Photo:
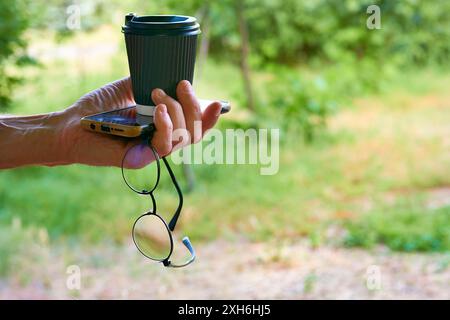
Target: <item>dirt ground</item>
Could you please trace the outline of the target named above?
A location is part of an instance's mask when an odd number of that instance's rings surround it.
[[[443,254],[415,254],[393,253],[382,247],[369,251],[326,246],[314,249],[304,239],[291,243],[266,244],[241,241],[232,242],[221,240],[197,247],[198,260],[192,265],[183,269],[168,269],[157,263],[151,262],[140,256],[132,245],[120,247],[110,246],[101,246],[86,250],[81,247],[74,249],[46,249],[39,262],[31,262],[0,282],[0,299],[30,298],[35,299],[395,299],[450,299],[450,256]],[[70,264],[79,267],[80,290],[74,287]]]

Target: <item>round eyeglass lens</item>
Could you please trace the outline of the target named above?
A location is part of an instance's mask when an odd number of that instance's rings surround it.
[[[151,259],[159,261],[162,261],[166,259],[170,256],[172,249],[172,242],[169,230],[163,220],[158,216],[154,214],[145,214],[138,218],[133,227],[133,238],[136,245],[143,255]]]
[[[155,150],[146,144],[139,144],[130,148],[125,155],[122,162],[122,174],[126,184],[135,191],[139,193],[147,194],[154,190],[159,180],[159,161],[154,160],[159,158]]]

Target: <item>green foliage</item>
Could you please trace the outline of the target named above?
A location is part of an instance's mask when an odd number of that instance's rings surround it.
[[[4,109],[11,101],[11,96],[13,88],[20,82],[20,77],[13,73],[11,65],[17,65],[22,63],[27,60],[23,58],[26,43],[23,38],[23,34],[29,23],[28,11],[26,5],[26,1],[22,0],[14,0],[10,1],[4,1],[0,2],[0,110]]]
[[[324,0],[306,1],[247,0],[248,7],[247,14],[253,52],[263,61],[288,62],[296,64],[300,62],[309,62],[317,59],[334,63],[342,62],[342,60],[369,59],[381,65],[396,61],[407,65],[414,64],[447,63],[450,52],[450,2],[443,0],[430,2],[409,0],[403,1],[377,1],[355,0],[333,1]],[[366,28],[366,21],[369,15],[365,11],[370,4],[379,4],[381,12],[381,30],[370,30]]]
[[[322,0],[310,1],[286,0],[243,0],[244,13],[250,36],[250,59],[253,69],[267,70],[277,77],[274,82],[282,82],[281,90],[271,90],[272,97],[261,103],[269,110],[257,109],[258,122],[268,122],[264,115],[269,115],[271,122],[279,114],[279,125],[288,128],[296,127],[302,130],[307,140],[311,139],[313,132],[319,130],[329,113],[329,108],[334,109],[344,100],[348,101],[355,96],[379,91],[390,85],[389,81],[400,68],[422,65],[446,65],[450,56],[450,2],[445,0],[431,2],[407,0],[403,1],[386,1],[349,0],[337,1]],[[211,2],[195,0],[181,2],[175,1],[166,2],[170,13],[184,12],[199,17],[204,28],[208,30],[210,54],[217,59],[239,63],[241,40],[236,16],[237,1],[233,0]],[[329,84],[327,90],[320,90],[315,79],[311,85],[306,78],[292,74],[288,76],[282,71],[286,65],[295,67],[304,66],[318,71],[317,77],[320,82]],[[369,30],[366,25],[369,15],[366,11],[371,4],[379,5],[381,12],[381,29]]]
[[[255,62],[262,64],[269,62],[299,64],[316,60],[335,63],[365,59],[375,61],[381,65],[395,61],[405,65],[416,64],[447,63],[450,52],[450,2],[443,0],[430,2],[409,0],[401,1],[380,0],[376,1],[356,0],[331,1],[327,0],[305,1],[289,0],[244,0],[245,15],[249,27],[251,47]],[[231,53],[238,54],[239,46],[239,34],[235,17],[235,1],[231,0],[216,2],[192,0],[182,2],[169,0],[168,5],[174,12],[182,11],[193,15],[203,13],[207,7],[209,16],[205,23],[209,23],[211,38],[211,52],[216,55],[222,55],[229,59]],[[366,12],[368,5],[377,4],[381,10],[381,30],[368,30],[365,22],[369,16]]]
[[[450,207],[445,207],[432,211],[426,209],[417,204],[411,203],[399,204],[393,207],[382,208],[365,215],[357,221],[346,224],[349,233],[345,240],[346,246],[360,246],[368,248],[372,247],[379,242],[386,245],[391,249],[399,251],[450,251],[450,235],[449,231],[450,219]]]
[[[68,238],[81,235],[85,239],[95,242],[107,239],[120,241],[130,234],[130,229],[134,220],[148,208],[149,203],[128,190],[123,182],[118,168],[92,168],[85,166],[71,166],[56,168],[26,168],[3,172],[0,184],[0,224],[7,225],[16,218],[21,219],[25,227],[31,227],[36,226],[46,228],[52,238]],[[169,185],[166,181],[167,177],[163,176],[163,184]],[[172,202],[165,200],[166,206]],[[161,208],[166,208],[162,200]]]
[[[281,126],[285,130],[294,134],[299,131],[303,134],[304,140],[310,143],[313,139],[316,131],[322,128],[326,125],[326,118],[335,110],[337,103],[330,94],[329,85],[325,79],[319,76],[314,79],[310,80],[305,77],[300,76],[300,73],[286,71],[280,72],[279,70],[277,78],[269,85],[268,99],[268,103],[264,106],[265,116]]]

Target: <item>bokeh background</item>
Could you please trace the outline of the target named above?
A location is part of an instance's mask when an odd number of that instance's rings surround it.
[[[130,232],[134,219],[148,208],[148,202],[128,190],[122,181],[119,169],[75,165],[51,168],[31,167],[0,171],[0,298],[142,298],[146,299],[165,298],[449,298],[450,230],[450,5],[449,1],[277,0],[170,1],[68,0],[26,1],[0,1],[0,113],[31,114],[60,110],[74,103],[80,96],[109,82],[129,74],[121,24],[126,13],[196,15],[202,26],[194,84],[198,97],[231,100],[233,111],[221,119],[218,128],[281,128],[280,173],[261,177],[258,165],[195,165],[175,168],[187,196],[179,230],[190,236],[199,253],[198,262],[183,270],[168,270],[141,257],[132,244]],[[166,176],[157,195],[163,215],[173,210],[177,199]],[[377,4],[381,10],[381,29],[369,30],[366,25],[368,5]],[[71,290],[66,284],[69,265],[80,266],[81,290]],[[80,28],[68,28],[76,23],[76,13],[80,13]]]

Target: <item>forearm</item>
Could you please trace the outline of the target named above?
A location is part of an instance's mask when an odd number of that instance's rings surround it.
[[[49,166],[66,164],[63,156],[65,152],[61,140],[64,135],[60,123],[61,114],[57,112],[47,114],[28,116],[15,117],[7,116],[0,116],[0,169],[11,168],[29,165],[45,165]]]

